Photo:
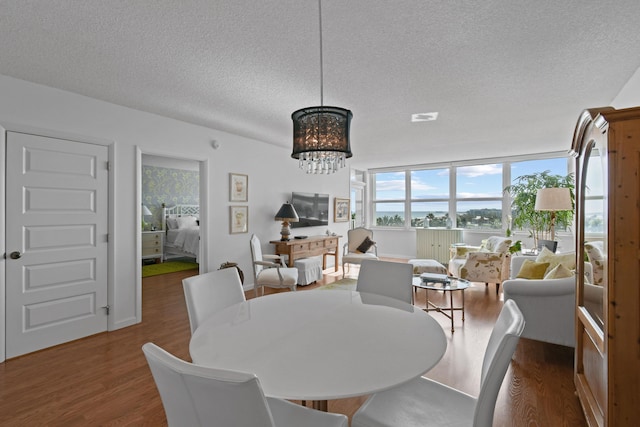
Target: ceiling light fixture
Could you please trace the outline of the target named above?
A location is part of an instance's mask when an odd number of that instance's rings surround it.
[[[428,113],[416,113],[411,115],[411,122],[420,122],[433,121],[437,120],[438,114],[440,113],[436,112],[432,112]]]
[[[334,173],[346,164],[345,159],[352,157],[349,136],[352,114],[350,110],[338,107],[324,106],[323,91],[323,60],[321,0],[318,0],[319,7],[320,61],[320,106],[303,108],[292,113],[293,127],[293,150],[291,157],[299,160],[299,166],[308,174]]]

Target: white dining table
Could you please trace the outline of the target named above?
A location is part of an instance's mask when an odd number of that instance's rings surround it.
[[[340,290],[321,290],[277,293],[238,303],[214,314],[197,328],[190,341],[190,354],[194,363],[205,366],[252,373],[258,377],[265,394],[271,397],[294,400],[312,400],[316,409],[327,410],[327,400],[365,395],[394,387],[424,374],[441,359],[446,349],[446,340],[442,327],[422,309],[395,299],[374,294]]]

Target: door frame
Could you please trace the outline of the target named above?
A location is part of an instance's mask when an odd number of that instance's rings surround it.
[[[191,157],[178,155],[164,151],[159,151],[146,149],[136,146],[136,218],[141,218],[142,214],[142,155],[150,155],[182,160],[195,161],[199,163],[199,201],[200,237],[199,273],[203,273],[209,271],[208,240],[208,229],[210,221],[208,221],[209,191],[209,159],[205,157]],[[141,221],[136,221],[136,304],[137,322],[142,322],[142,226]]]
[[[43,128],[17,123],[3,121],[0,125],[0,253],[6,254],[6,175],[6,153],[7,147],[6,132],[15,132],[28,133],[41,136],[68,140],[81,143],[106,146],[108,150],[109,171],[108,182],[108,210],[107,231],[109,236],[107,254],[107,302],[112,307],[114,303],[114,266],[116,239],[114,234],[115,208],[115,175],[114,171],[115,145],[113,140]],[[6,357],[6,260],[3,255],[0,259],[0,362],[4,362]],[[113,316],[108,316],[107,331],[115,329]]]

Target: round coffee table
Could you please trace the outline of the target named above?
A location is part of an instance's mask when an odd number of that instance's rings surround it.
[[[470,286],[470,282],[464,279],[454,278],[450,278],[448,283],[431,282],[423,281],[420,276],[415,276],[412,281],[414,288],[418,288],[425,289],[426,295],[426,306],[423,310],[428,312],[431,311],[438,311],[451,320],[451,333],[455,332],[454,325],[454,311],[462,311],[462,321],[464,322],[465,318],[464,311],[464,290]],[[428,295],[428,290],[434,290],[446,292],[449,292],[449,301],[450,303],[448,307],[442,307],[435,304],[430,301]],[[453,291],[461,291],[462,297],[461,306],[456,307],[453,303]]]

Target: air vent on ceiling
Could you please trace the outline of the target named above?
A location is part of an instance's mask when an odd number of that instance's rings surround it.
[[[438,116],[438,112],[432,112],[428,113],[418,113],[412,114],[411,119],[412,122],[419,122],[434,121],[436,120]]]

